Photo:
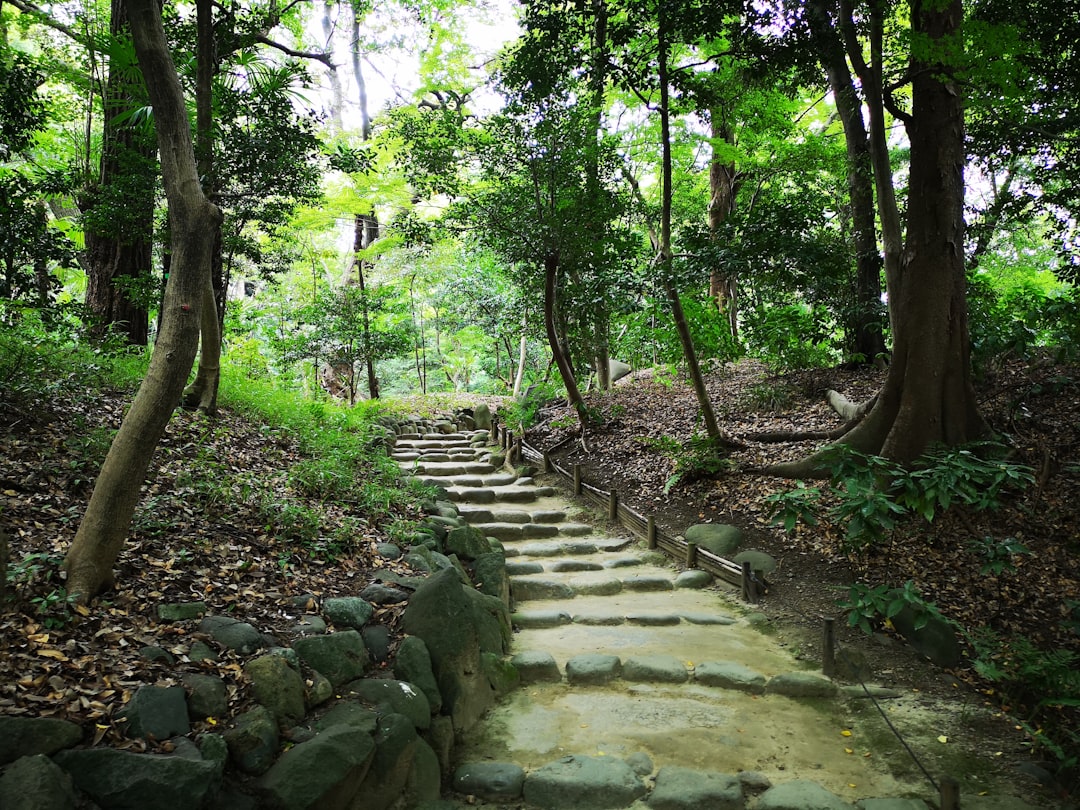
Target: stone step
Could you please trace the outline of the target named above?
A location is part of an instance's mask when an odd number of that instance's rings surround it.
[[[411,462],[406,465],[407,470],[416,475],[445,478],[468,475],[483,475],[493,473],[498,469],[488,462],[431,462],[421,459],[416,462]]]
[[[612,558],[607,554],[598,554],[588,558],[568,558],[564,557],[552,559],[546,558],[538,559],[515,557],[507,560],[506,567],[507,574],[511,577],[546,573],[561,573],[573,571],[592,571],[604,569],[627,569],[648,564],[642,558],[634,556],[621,556]]]
[[[516,575],[511,577],[511,591],[517,601],[558,598],[569,599],[580,595],[601,596],[611,596],[625,592],[658,592],[675,590],[675,580],[672,572],[659,569],[620,576],[618,572],[625,569],[605,569],[601,567],[593,570],[545,571],[543,575]]]
[[[442,486],[447,490],[450,501],[477,504],[491,504],[496,502],[521,504],[534,502],[555,493],[553,487],[530,487],[485,485],[476,487],[454,486],[447,486],[439,481],[431,479],[424,479],[425,484],[436,486]]]
[[[505,545],[505,557],[516,559],[534,557],[548,558],[561,557],[577,557],[607,552],[621,552],[634,543],[632,540],[624,538],[602,537],[578,539],[568,537],[544,542],[532,542]]]
[[[559,510],[499,510],[482,507],[462,506],[459,510],[459,515],[471,524],[490,523],[523,523],[552,524],[561,523],[566,520],[566,512]]]

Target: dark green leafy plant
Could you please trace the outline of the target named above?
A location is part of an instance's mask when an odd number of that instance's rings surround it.
[[[998,576],[1004,572],[1016,570],[1015,557],[1021,555],[1031,554],[1031,550],[1011,536],[1000,540],[990,536],[985,536],[980,540],[972,541],[968,547],[983,559],[983,563],[980,568],[980,574]]]
[[[666,494],[679,483],[717,476],[729,470],[731,465],[726,448],[706,435],[695,432],[679,454],[675,456],[675,470],[665,483],[664,492]]]
[[[913,612],[915,629],[922,629],[932,618],[943,620],[943,616],[932,602],[925,600],[913,582],[908,580],[902,587],[892,587],[884,584],[871,587],[863,583],[854,583],[849,586],[847,598],[836,601],[838,606],[848,612],[848,625],[862,629],[865,633],[870,634],[907,608]]]

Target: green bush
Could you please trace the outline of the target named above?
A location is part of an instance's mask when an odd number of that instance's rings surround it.
[[[833,365],[840,358],[831,346],[833,326],[830,322],[830,317],[824,308],[790,304],[785,306],[774,306],[745,312],[744,332],[751,355],[759,358],[775,371],[784,371]]]
[[[912,581],[908,580],[902,587],[892,587],[884,584],[871,587],[863,583],[854,583],[849,586],[847,599],[837,600],[837,605],[848,613],[848,624],[870,634],[907,608],[913,612],[915,629],[921,629],[932,619],[945,620],[935,604],[924,599]]]

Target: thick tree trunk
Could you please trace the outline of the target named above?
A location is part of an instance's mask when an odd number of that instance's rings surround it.
[[[356,254],[357,282],[361,292],[365,363],[369,396],[372,400],[380,397],[379,383],[376,375],[374,352],[372,347],[370,317],[368,304],[365,271],[370,264],[358,254],[367,249],[378,237],[378,222],[374,215],[357,215],[355,219],[354,250]]]
[[[126,71],[110,68],[105,90],[103,144],[98,183],[87,191],[80,202],[86,216],[84,229],[86,246],[87,286],[84,302],[92,320],[92,334],[101,337],[110,329],[118,330],[130,344],[146,346],[148,339],[149,323],[147,303],[136,299],[135,290],[125,288],[127,284],[149,281],[152,259],[151,251],[154,203],[153,180],[153,146],[131,121],[118,121],[118,117],[142,103],[134,98],[134,89]],[[129,29],[125,0],[113,0],[111,7],[110,34],[122,37]]]
[[[889,301],[894,310],[894,349],[888,377],[873,409],[842,441],[860,452],[882,455],[907,464],[937,443],[953,446],[981,438],[989,429],[978,411],[971,380],[964,266],[964,139],[961,88],[950,76],[960,60],[958,33],[962,18],[961,0],[944,4],[918,0],[912,4],[912,29],[931,43],[925,51],[942,59],[935,64],[912,59],[913,109],[908,129],[911,146],[907,239],[899,268],[899,293]],[[789,475],[824,474],[818,456],[806,460],[770,468],[773,473]]]
[[[169,205],[172,246],[172,270],[165,293],[161,330],[146,376],[110,448],[84,516],[65,559],[68,591],[85,603],[113,581],[112,568],[123,545],[151,457],[178,402],[195,357],[199,332],[203,293],[209,282],[211,243],[204,237],[220,220],[220,211],[205,198],[198,175],[182,89],[165,40],[159,9],[155,0],[129,0],[130,22],[139,63],[153,104],[163,178]]]

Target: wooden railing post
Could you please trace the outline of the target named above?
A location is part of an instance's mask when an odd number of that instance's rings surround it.
[[[612,523],[617,522],[618,516],[618,493],[614,489],[609,492],[608,501],[608,518]]]
[[[751,565],[749,561],[742,562],[742,596],[744,600],[752,604],[757,604],[758,600],[757,590]]]
[[[546,451],[543,452],[542,468],[542,472],[546,473],[551,472],[552,466],[550,454]]]
[[[958,781],[954,778],[950,776],[944,776],[940,782],[940,810],[959,810],[960,806],[960,786]]]
[[[581,465],[576,463],[573,466],[573,479],[574,495],[579,496],[582,494],[582,478]]]
[[[685,561],[687,568],[695,568],[697,564],[697,559],[698,545],[693,542],[687,542]]]
[[[823,642],[822,671],[824,675],[831,678],[835,673],[835,632],[834,619],[830,617],[824,618],[823,631]]]
[[[657,545],[657,534],[655,522],[655,517],[649,516],[647,519],[647,531],[646,531],[647,547],[650,551],[656,549]]]

